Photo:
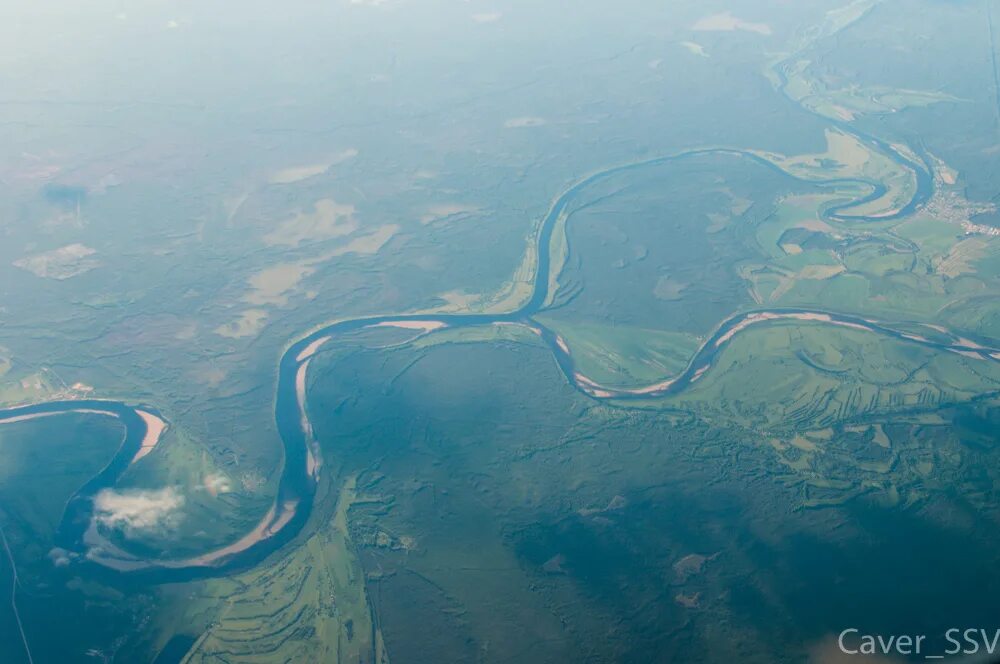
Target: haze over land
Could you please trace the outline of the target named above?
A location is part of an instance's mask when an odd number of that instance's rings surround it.
[[[762,662],[831,661],[841,629],[929,635],[925,654],[943,653],[945,628],[994,624],[1000,579],[997,440],[1000,390],[1000,121],[994,3],[965,0],[826,0],[576,3],[386,0],[128,3],[8,3],[0,14],[0,540],[0,662],[72,662]]]

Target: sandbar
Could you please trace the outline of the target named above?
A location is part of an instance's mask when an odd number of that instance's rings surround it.
[[[167,423],[161,418],[144,410],[136,409],[136,413],[142,418],[145,423],[147,428],[146,433],[137,452],[130,463],[134,463],[150,453],[155,447],[161,438],[163,433],[167,427]]]
[[[429,320],[427,321],[414,320],[412,321],[384,321],[376,324],[371,327],[393,327],[407,329],[421,330],[427,332],[435,330],[446,326],[446,322]]]

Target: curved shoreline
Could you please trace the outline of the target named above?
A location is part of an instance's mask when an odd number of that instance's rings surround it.
[[[956,342],[950,345],[902,332],[867,319],[822,310],[779,308],[738,313],[722,322],[692,357],[684,372],[645,387],[627,388],[603,386],[577,371],[570,349],[560,336],[532,318],[549,300],[553,231],[576,197],[588,187],[617,174],[698,156],[719,155],[749,159],[796,181],[820,187],[863,184],[872,190],[866,195],[829,206],[818,211],[824,220],[879,222],[908,216],[934,194],[931,169],[907,159],[890,145],[835,120],[833,125],[866,143],[915,175],[916,191],[907,205],[890,213],[875,216],[853,215],[848,211],[886,195],[886,185],[861,178],[836,178],[816,180],[796,176],[756,153],[732,148],[701,148],[611,167],[585,176],[563,191],[553,202],[539,226],[533,242],[537,257],[531,297],[513,312],[498,314],[408,314],[362,317],[319,326],[286,347],[280,359],[274,405],[276,426],[283,446],[283,464],[274,503],[263,519],[249,532],[228,545],[194,557],[164,560],[139,558],[111,544],[99,534],[93,516],[93,496],[101,489],[113,486],[127,467],[150,452],[167,424],[150,408],[111,401],[91,400],[56,401],[0,410],[0,424],[71,412],[94,412],[116,417],[126,427],[123,442],[109,465],[79,490],[68,503],[56,537],[57,545],[81,554],[86,561],[113,573],[148,576],[152,581],[178,581],[193,577],[215,576],[250,567],[281,548],[301,531],[309,519],[322,462],[318,441],[314,439],[306,408],[307,372],[312,359],[328,343],[344,333],[380,326],[408,328],[425,335],[438,329],[513,323],[530,327],[543,339],[569,382],[586,396],[596,399],[649,399],[674,394],[687,388],[710,368],[714,359],[739,332],[753,325],[780,320],[804,320],[861,329],[934,348],[999,361],[1000,351],[951,335]]]
[[[629,388],[605,386],[576,371],[572,355],[559,335],[531,318],[529,323],[535,326],[543,337],[551,340],[550,346],[564,374],[571,383],[586,395],[596,399],[626,400],[659,398],[683,391],[710,369],[714,360],[739,333],[752,326],[794,320],[844,327],[878,334],[901,341],[988,361],[1000,361],[1000,349],[989,347],[953,334],[942,327],[938,331],[953,337],[957,343],[947,344],[906,332],[902,332],[869,319],[816,309],[796,308],[774,308],[739,313],[725,320],[697,350],[682,372],[651,385]]]

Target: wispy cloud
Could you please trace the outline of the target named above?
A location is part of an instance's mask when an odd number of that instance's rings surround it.
[[[184,497],[171,487],[158,490],[130,490],[119,492],[109,489],[102,490],[94,498],[95,519],[100,524],[108,527],[122,530],[127,536],[138,532],[157,530],[174,527],[180,519],[180,509],[184,503]]]

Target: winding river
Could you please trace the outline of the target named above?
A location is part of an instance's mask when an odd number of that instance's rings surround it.
[[[191,558],[167,560],[145,558],[123,550],[104,538],[96,527],[94,499],[100,490],[114,486],[130,464],[152,449],[166,425],[153,408],[97,399],[48,402],[0,410],[0,424],[72,412],[97,414],[117,418],[126,430],[120,448],[111,462],[76,493],[68,503],[57,532],[55,545],[76,554],[76,565],[94,566],[96,570],[117,575],[137,575],[161,582],[225,574],[253,566],[301,533],[309,518],[323,462],[306,411],[306,375],[313,357],[327,344],[346,333],[380,325],[415,329],[416,333],[430,334],[439,329],[507,324],[523,325],[535,332],[548,347],[567,380],[589,398],[603,400],[647,399],[682,392],[707,371],[717,356],[735,336],[751,326],[783,321],[813,322],[863,330],[906,342],[992,361],[1000,361],[1000,352],[955,335],[943,343],[939,327],[936,340],[861,317],[820,310],[783,308],[741,312],[722,322],[701,346],[682,373],[648,386],[627,389],[602,386],[578,371],[567,343],[556,333],[533,318],[544,309],[550,294],[551,245],[554,229],[580,193],[593,184],[628,171],[698,156],[717,155],[756,162],[794,179],[825,187],[863,184],[871,191],[862,197],[825,208],[820,215],[827,219],[866,222],[905,217],[925,203],[933,193],[933,175],[927,163],[915,163],[886,143],[840,123],[839,128],[896,162],[916,176],[916,192],[906,206],[887,214],[870,217],[850,214],[849,210],[882,197],[887,192],[883,183],[857,179],[832,179],[819,182],[800,179],[755,153],[727,148],[700,149],[610,168],[581,179],[557,197],[541,222],[535,238],[537,263],[531,296],[518,310],[501,314],[421,314],[375,316],[342,321],[319,327],[290,345],[279,361],[274,416],[285,457],[275,499],[269,511],[253,530],[227,546]]]

